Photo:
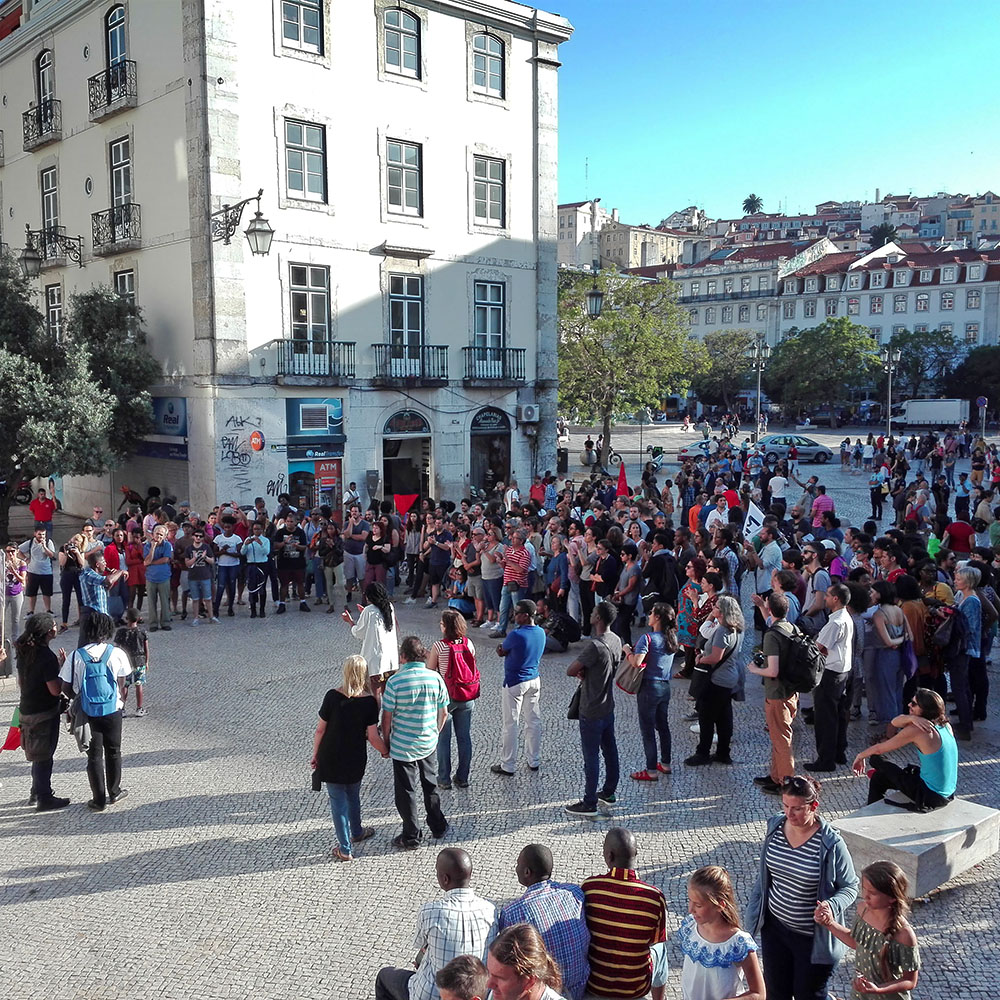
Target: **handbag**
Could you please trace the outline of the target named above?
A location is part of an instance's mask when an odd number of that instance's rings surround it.
[[[726,652],[718,663],[710,665],[698,664],[694,666],[688,693],[697,699],[708,693],[710,686],[713,682],[714,675],[729,659],[735,650],[735,646]],[[735,678],[738,682],[738,670]],[[728,685],[717,685],[724,687]]]
[[[580,716],[580,705],[582,690],[582,685],[578,685],[571,698],[567,711],[567,719],[572,720],[579,720]]]
[[[632,666],[626,657],[620,664],[615,675],[615,683],[618,688],[628,694],[635,695],[641,687],[645,666]]]
[[[899,648],[901,660],[901,665],[906,675],[907,679],[911,678],[917,673],[918,663],[912,641],[909,639],[905,638]]]

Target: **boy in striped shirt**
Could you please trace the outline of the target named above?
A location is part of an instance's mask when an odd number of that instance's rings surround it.
[[[449,826],[442,812],[437,791],[437,749],[438,735],[446,720],[449,697],[441,674],[426,668],[427,651],[417,636],[409,636],[403,640],[400,650],[401,667],[388,679],[382,698],[382,732],[392,758],[395,800],[403,825],[402,833],[391,841],[396,848],[415,849],[421,842],[422,832],[417,822],[418,791],[422,790],[428,825],[434,838],[441,838]]]

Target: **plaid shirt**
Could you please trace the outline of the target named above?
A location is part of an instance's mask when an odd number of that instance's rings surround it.
[[[105,578],[89,566],[80,573],[79,580],[82,598],[81,604],[99,613],[108,614],[108,594],[105,584]]]
[[[459,888],[448,891],[439,899],[423,904],[418,911],[415,945],[419,948],[426,948],[426,952],[415,975],[409,981],[409,1000],[440,1000],[440,994],[434,980],[436,973],[451,960],[460,955],[472,954],[485,962],[487,949],[496,935],[496,909],[493,903],[476,895],[470,888]]]
[[[581,1000],[591,971],[587,956],[590,943],[590,935],[583,916],[584,893],[580,886],[545,880],[528,887],[520,898],[506,905],[500,913],[499,926],[500,931],[519,923],[529,923],[538,930],[548,950],[563,971],[564,991],[571,1000]]]

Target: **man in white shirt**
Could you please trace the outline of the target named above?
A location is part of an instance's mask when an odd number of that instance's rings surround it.
[[[838,764],[846,764],[847,727],[849,712],[849,700],[848,683],[851,675],[854,623],[846,607],[851,593],[845,585],[833,582],[826,590],[825,600],[829,618],[817,637],[817,644],[825,659],[825,668],[821,679],[813,693],[815,735],[817,750],[816,760],[805,765],[806,770],[813,772],[834,772]]]
[[[516,479],[512,478],[507,489],[504,493],[504,507],[509,512],[515,508],[520,502],[520,496]]]
[[[436,878],[444,893],[442,898],[423,904],[418,911],[415,944],[419,950],[415,961],[416,971],[387,967],[378,972],[375,985],[375,1000],[440,1000],[441,996],[435,981],[436,973],[458,955],[472,955],[483,960],[496,934],[497,912],[493,903],[476,895],[470,887],[472,872],[471,859],[463,849],[449,847],[438,854],[436,864]]]
[[[762,547],[758,554],[750,541],[744,542],[744,551],[748,566],[754,570],[754,591],[764,599],[772,592],[771,573],[782,568],[782,551],[777,539],[776,527],[771,523],[765,523],[757,534]],[[759,609],[755,607],[754,618],[755,628],[763,634],[765,626],[763,615]]]
[[[25,595],[28,599],[29,615],[34,613],[38,594],[40,590],[45,612],[51,612],[51,600],[53,592],[53,560],[57,557],[54,543],[47,536],[46,527],[35,528],[32,537],[19,545],[19,550],[25,557],[27,562]]]
[[[786,493],[788,485],[788,479],[779,473],[777,473],[771,477],[768,486],[771,498],[771,507],[779,506],[781,509],[779,517],[783,520],[787,506],[787,500]]]
[[[724,527],[728,522],[728,505],[724,496],[718,496],[716,502],[716,506],[707,516],[705,523],[707,530],[711,533],[717,528]]]

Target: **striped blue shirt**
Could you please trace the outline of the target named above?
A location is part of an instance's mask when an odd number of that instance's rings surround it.
[[[815,928],[814,913],[818,896],[821,873],[821,840],[819,830],[802,845],[794,849],[789,843],[781,825],[767,842],[764,859],[770,879],[770,886],[766,903],[768,912],[787,928],[797,933],[812,936]]]
[[[423,662],[409,662],[402,665],[388,680],[382,699],[382,710],[392,713],[390,740],[390,754],[393,759],[407,762],[424,759],[436,750],[438,739],[438,709],[448,709],[449,698],[445,684],[440,674],[427,668]]]

